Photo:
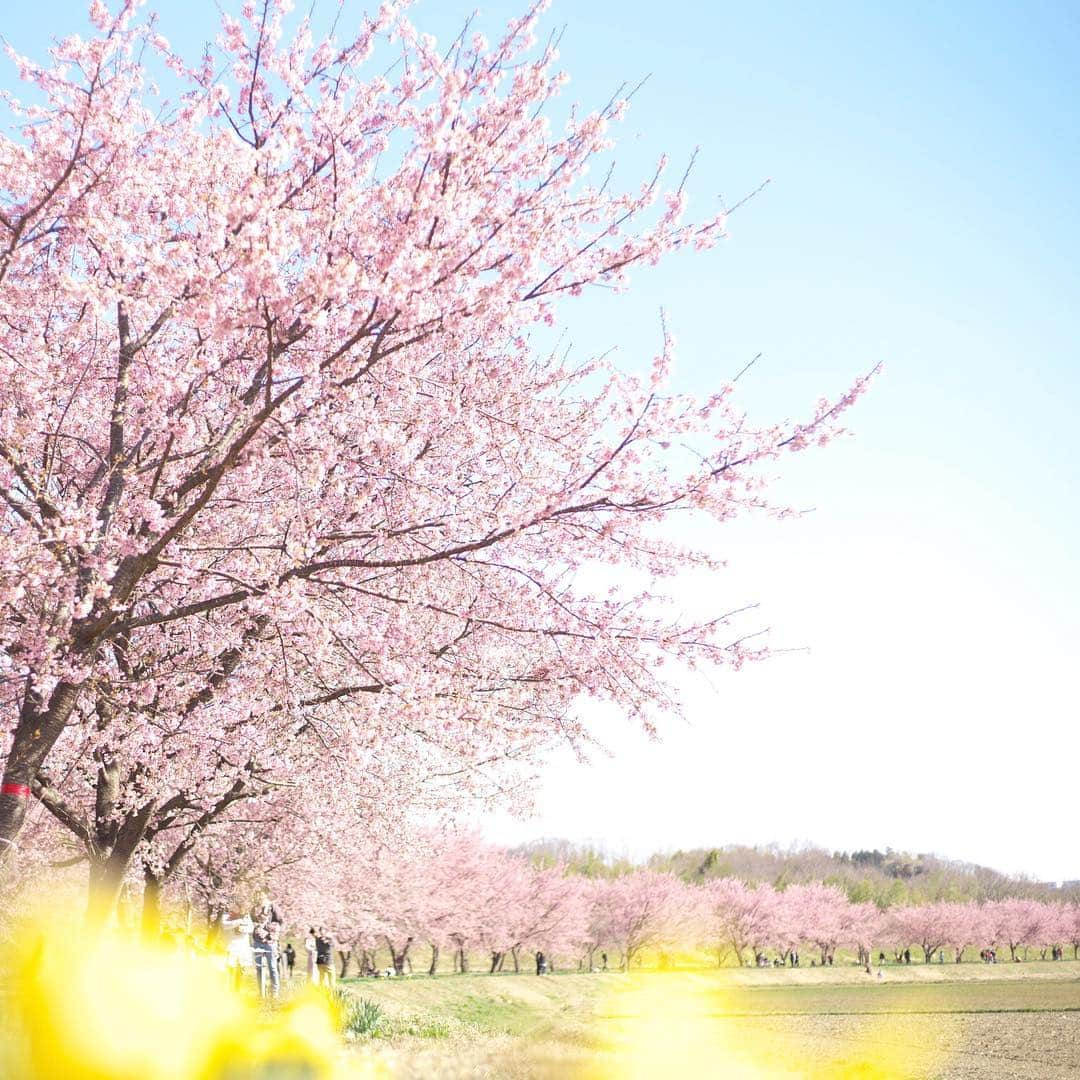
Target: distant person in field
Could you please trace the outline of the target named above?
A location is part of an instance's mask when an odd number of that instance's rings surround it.
[[[244,973],[253,967],[251,936],[255,926],[250,916],[242,911],[238,903],[234,903],[228,912],[222,916],[221,923],[226,942],[226,966],[232,977],[234,988],[238,990]]]
[[[316,978],[316,965],[317,947],[315,929],[310,927],[304,942],[307,964],[307,977],[310,982],[314,982]]]
[[[911,960],[911,956],[910,949],[905,949],[903,955],[905,964],[910,964]]]
[[[536,965],[536,974],[539,975],[546,973],[546,962],[544,954],[542,951],[537,951],[535,955]]]
[[[879,951],[879,955],[878,962],[879,966],[884,965],[885,961],[885,955],[883,951]]]
[[[289,979],[293,978],[296,956],[296,952],[291,942],[289,942],[284,951],[284,955]]]
[[[333,963],[333,942],[325,928],[320,927],[316,936],[316,965],[319,984],[333,987],[335,980],[335,971]]]
[[[608,957],[606,952],[602,952],[601,957],[601,971],[607,971],[608,967]]]

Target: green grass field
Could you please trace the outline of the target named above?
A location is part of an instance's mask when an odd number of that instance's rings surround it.
[[[358,1041],[356,1052],[387,1064],[393,1077],[567,1077],[598,1078],[672,1076],[870,1078],[983,1080],[992,1077],[1044,1080],[1080,1076],[1080,963],[1035,963],[986,967],[980,964],[889,967],[882,981],[855,968],[775,970],[707,970],[621,974],[415,976],[391,980],[348,980],[345,987],[382,1007],[384,1018],[375,1037]]]

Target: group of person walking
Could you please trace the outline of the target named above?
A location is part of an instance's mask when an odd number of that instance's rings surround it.
[[[235,987],[240,988],[245,974],[254,972],[260,996],[278,997],[285,968],[289,979],[293,978],[297,954],[291,942],[280,948],[279,943],[284,921],[268,894],[263,893],[250,913],[235,904],[221,917],[221,925],[226,937],[226,963]],[[324,927],[310,927],[304,939],[304,948],[307,955],[307,978],[313,984],[334,986],[333,940]]]

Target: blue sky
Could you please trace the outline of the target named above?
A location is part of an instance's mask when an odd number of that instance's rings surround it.
[[[763,353],[741,385],[747,406],[762,419],[798,414],[881,361],[886,372],[849,419],[857,437],[794,462],[777,489],[792,504],[816,509],[796,522],[749,521],[708,540],[731,560],[727,576],[685,586],[687,607],[757,599],[776,644],[810,648],[709,685],[686,678],[687,722],[673,722],[658,748],[606,715],[595,718],[615,756],[587,770],[559,757],[547,768],[535,822],[489,821],[490,832],[503,840],[558,833],[636,852],[701,843],[813,840],[831,847],[886,846],[931,850],[1048,878],[1080,877],[1080,857],[1069,843],[1075,803],[1069,792],[1080,748],[1074,672],[1079,639],[1080,453],[1073,432],[1080,406],[1080,123],[1080,6],[1060,4],[716,4],[555,0],[545,22],[566,28],[561,51],[573,99],[599,106],[620,83],[650,75],[619,133],[619,171],[631,183],[665,150],[677,165],[701,146],[690,184],[691,209],[703,215],[773,181],[730,220],[730,239],[706,256],[681,257],[636,277],[631,297],[592,296],[569,316],[572,337],[583,353],[616,345],[628,366],[644,362],[656,351],[660,306],[679,341],[679,386],[704,391]],[[5,13],[3,35],[22,52],[40,53],[50,36],[81,24],[83,4],[50,0]],[[158,3],[162,32],[182,50],[195,50],[214,33],[215,6],[203,0]],[[415,5],[414,21],[442,37],[455,33],[470,4],[433,0]],[[482,5],[479,26],[491,33],[522,6],[502,1]]]

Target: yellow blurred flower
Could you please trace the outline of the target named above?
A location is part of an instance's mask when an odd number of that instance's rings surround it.
[[[348,1069],[332,1006],[314,990],[268,1009],[253,995],[233,991],[223,966],[213,958],[162,947],[150,947],[123,935],[58,934],[53,930],[23,936],[30,943],[11,972],[12,1000],[0,1025],[0,1075],[13,1080],[246,1080],[271,1076],[278,1080],[332,1080],[357,1075],[358,1069]]]

